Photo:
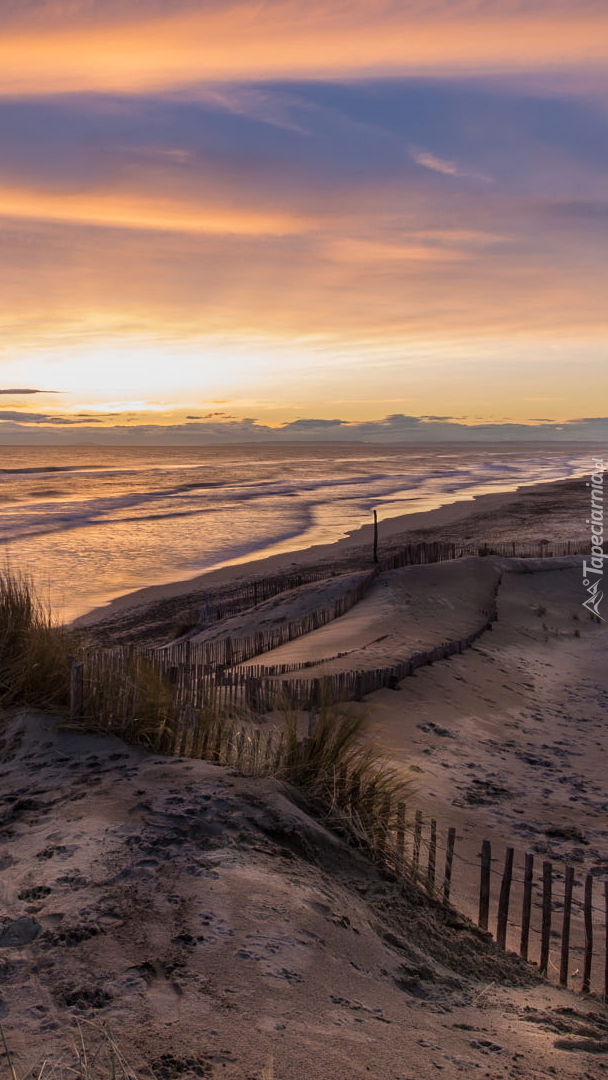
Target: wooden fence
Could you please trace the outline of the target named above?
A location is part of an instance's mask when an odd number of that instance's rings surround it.
[[[489,608],[483,614],[479,627],[468,635],[413,654],[401,661],[388,666],[363,670],[344,671],[318,677],[293,676],[305,668],[290,665],[238,667],[248,650],[250,638],[232,648],[231,639],[211,643],[212,647],[230,645],[226,651],[184,641],[172,649],[156,650],[145,648],[116,647],[109,650],[87,650],[72,671],[71,718],[103,714],[113,727],[123,718],[134,715],[144,704],[142,684],[150,681],[153,672],[171,696],[172,725],[178,730],[185,724],[191,725],[193,709],[223,713],[241,710],[261,715],[283,705],[306,711],[328,702],[358,700],[383,687],[394,688],[418,668],[449,657],[470,647],[496,618],[497,580]],[[228,657],[234,666],[227,666]]]
[[[192,664],[213,667],[220,665],[227,667],[235,666],[316,630],[343,615],[363,599],[377,576],[377,570],[372,570],[355,586],[328,604],[309,612],[297,619],[284,622],[249,636],[235,638],[228,636],[211,641],[193,642],[188,639],[163,648],[163,652],[171,665]]]
[[[562,557],[588,553],[588,544],[569,541],[561,542],[549,542],[540,540],[523,543],[511,542],[484,545],[463,543],[458,545],[448,542],[423,542],[407,545],[382,557],[370,573],[371,583],[376,575],[384,571],[414,565],[422,565],[464,557],[468,555],[485,556],[492,555],[511,558],[539,558]],[[326,566],[308,568],[303,566],[297,573],[285,573],[254,580],[242,586],[226,587],[211,595],[199,612],[199,629],[203,630],[222,620],[250,609],[283,592],[334,576]]]
[[[332,576],[325,567],[303,567],[296,573],[285,573],[253,580],[244,585],[223,587],[211,594],[200,611],[200,629],[250,609],[282,593]]]
[[[405,803],[377,797],[374,780],[364,788],[359,777],[342,768],[324,778],[325,806],[330,824],[340,823],[367,845],[373,857],[382,867],[421,886],[431,898],[477,922],[482,931],[492,932],[498,946],[534,963],[542,976],[583,993],[594,991],[608,999],[608,880],[598,881],[591,873],[577,873],[574,867],[543,859],[540,874],[535,853],[516,854],[513,847],[482,839],[477,863],[458,850],[456,826],[441,830],[435,818],[425,818],[419,809],[412,813]],[[189,706],[179,711],[180,724],[162,719],[159,728],[143,732],[156,750],[183,757],[200,758],[230,765],[252,775],[270,775],[292,780],[299,761],[306,766],[314,732],[314,716],[307,737],[296,742],[296,761],[283,729],[261,726],[231,710],[231,695],[228,691],[223,717]],[[143,661],[134,654],[125,697],[113,696],[107,673],[119,675],[119,668],[100,668],[98,674],[108,708],[103,723],[97,726],[128,738],[134,733],[141,739],[141,721],[133,720],[134,696],[137,692],[137,665]],[[72,684],[81,710],[91,703],[77,667]],[[498,869],[492,852],[501,847],[503,858]]]
[[[319,706],[322,701],[357,700],[383,687],[393,687],[420,667],[448,657],[471,646],[496,618],[496,590],[478,628],[468,635],[416,653],[388,667],[338,672],[318,679],[300,675],[310,664],[252,666],[242,671],[238,666],[287,642],[303,636],[339,617],[361,600],[381,572],[409,565],[421,565],[477,553],[523,558],[556,557],[575,554],[573,543],[551,544],[540,542],[523,544],[512,543],[468,550],[451,544],[435,542],[410,545],[382,560],[357,586],[331,603],[298,619],[243,638],[224,637],[212,642],[192,643],[189,639],[158,650],[141,647],[136,653],[165,676],[173,691],[174,722],[179,726],[181,712],[190,720],[191,709],[243,710],[264,714],[284,702],[301,710]],[[133,675],[134,651],[130,646],[105,650],[86,650],[74,676],[71,710],[73,716],[90,714],[93,698],[113,720],[130,712],[138,679]],[[326,572],[318,569],[299,575],[285,575],[245,588],[231,598],[235,601],[275,595],[283,588],[326,578]],[[110,671],[104,696],[104,671]]]
[[[389,868],[414,880],[431,896],[446,906],[451,906],[476,922],[482,930],[491,932],[499,947],[519,954],[524,960],[534,963],[542,975],[563,986],[586,993],[594,991],[608,1000],[608,880],[563,862],[553,862],[530,851],[519,853],[511,846],[485,838],[480,843],[478,861],[474,862],[457,850],[457,828],[452,826],[442,831],[435,818],[425,818],[419,809],[410,817],[404,804],[400,803],[395,815],[388,806],[379,809],[375,833],[382,860]],[[502,853],[499,866],[492,852],[497,849]]]

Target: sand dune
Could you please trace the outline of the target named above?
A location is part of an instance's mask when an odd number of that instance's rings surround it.
[[[503,1078],[600,1078],[605,1070],[595,1051],[608,1045],[608,1021],[600,1007],[536,983],[521,964],[498,953],[482,934],[436,911],[411,888],[403,891],[316,822],[276,783],[243,779],[229,769],[205,763],[163,758],[134,751],[116,740],[57,730],[53,719],[29,715],[5,724],[2,748],[2,818],[0,964],[2,1021],[20,1076],[41,1060],[64,1067],[73,1061],[78,1017],[86,1040],[94,1046],[99,1024],[109,1025],[130,1066],[138,1075],[299,1080],[312,1078],[416,1080],[467,1073]]]
[[[363,600],[343,616],[309,634],[265,654],[264,662],[270,664],[315,663],[308,674],[314,677],[343,670],[382,667],[405,660],[412,654],[467,635],[477,629],[491,607],[493,594],[501,572],[489,561],[482,558],[467,558],[453,562],[408,567],[380,574]]]
[[[360,571],[348,574],[340,574],[283,592],[248,611],[210,626],[201,631],[189,634],[190,641],[197,643],[214,641],[226,637],[248,637],[282,624],[300,619],[345,597],[368,577],[368,571]]]
[[[231,1080],[425,1080],[469,1074],[501,1080],[596,1079],[606,1075],[608,1018],[603,1005],[539,983],[533,969],[500,952],[460,915],[442,913],[408,883],[398,884],[314,820],[296,792],[275,782],[247,779],[228,767],[145,754],[115,740],[58,729],[52,717],[21,715],[0,720],[0,1016],[21,1075],[43,1058],[64,1065],[73,1059],[76,1020],[109,1024],[135,1072],[161,1080],[221,1076]],[[580,561],[467,559],[382,575],[358,606],[338,620],[261,658],[264,663],[316,661],[315,672],[331,669],[327,658],[344,651],[347,665],[382,664],[471,629],[485,609],[499,574],[498,619],[470,650],[419,670],[395,690],[381,690],[349,708],[369,711],[377,737],[394,760],[412,765],[418,778],[417,806],[458,830],[453,898],[474,915],[480,838],[491,836],[498,868],[506,842],[604,877],[608,872],[606,729],[608,628],[590,621],[582,609]],[[472,537],[562,537],[583,512],[571,483],[518,496],[491,497],[411,523],[406,539]],[[212,635],[256,633],[336,595],[369,566],[369,553],[349,540],[329,551],[304,553],[303,563],[327,565],[327,581],[283,595],[212,630]],[[168,626],[182,605],[251,573],[243,567],[221,571],[192,593],[192,583],[123,601],[98,628],[99,640],[147,640]]]

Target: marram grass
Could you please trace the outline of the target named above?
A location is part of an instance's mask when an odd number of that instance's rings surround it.
[[[404,770],[391,765],[370,738],[367,715],[346,705],[326,700],[321,705],[306,738],[301,738],[298,710],[286,702],[279,712],[280,720],[270,729],[241,710],[219,710],[210,703],[204,707],[182,711],[166,674],[153,659],[135,652],[98,651],[89,654],[83,714],[78,726],[118,735],[131,744],[142,744],[159,753],[197,758],[233,765],[248,774],[272,777],[289,782],[308,796],[323,815],[345,823],[374,847],[382,823],[386,829],[399,804],[412,795],[412,781]],[[78,656],[78,636],[54,622],[49,605],[41,600],[31,577],[5,566],[0,572],[0,707],[30,706],[66,711],[69,705],[71,665]]]
[[[0,570],[0,705],[4,707],[23,705],[51,708],[62,708],[67,705],[69,697],[70,669],[74,647],[74,636],[54,621],[50,607],[39,596],[30,575],[14,571],[8,564]]]

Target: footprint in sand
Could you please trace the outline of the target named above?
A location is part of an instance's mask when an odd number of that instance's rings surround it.
[[[162,961],[158,960],[144,962],[138,969],[145,978],[148,988],[147,996],[151,1006],[167,1024],[179,1019],[181,1003],[183,992],[179,984],[172,979],[171,972]]]

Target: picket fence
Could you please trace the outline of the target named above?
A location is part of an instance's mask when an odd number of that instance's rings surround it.
[[[559,985],[585,993],[594,992],[608,1001],[608,878],[600,878],[567,862],[556,863],[531,851],[519,853],[511,846],[485,838],[481,840],[478,861],[474,862],[457,850],[457,827],[440,829],[436,819],[423,816],[419,809],[409,817],[405,803],[400,803],[393,814],[389,803],[379,809],[375,826],[376,852],[388,868],[415,881],[433,898],[444,906],[453,908],[476,922],[482,931],[490,932],[500,949],[516,953],[536,966],[540,974]],[[498,849],[502,855],[500,868],[496,868],[492,852]]]
[[[393,688],[418,668],[467,650],[496,619],[496,586],[488,609],[483,613],[479,626],[468,635],[416,653],[389,666],[363,670],[347,670],[316,678],[303,675],[310,664],[250,665],[244,669],[240,665],[319,628],[344,614],[363,598],[379,574],[387,570],[454,559],[473,554],[528,558],[558,557],[575,553],[573,543],[550,544],[543,541],[521,544],[511,543],[467,550],[450,543],[433,542],[407,546],[383,559],[352,590],[307,615],[242,638],[227,636],[210,642],[194,643],[187,639],[161,649],[125,646],[105,650],[87,649],[72,674],[71,715],[86,717],[95,701],[95,713],[103,712],[113,724],[130,713],[138,692],[138,677],[133,667],[144,662],[171,686],[173,722],[179,727],[185,722],[190,723],[192,709],[227,711],[246,710],[260,715],[284,704],[306,710],[327,701],[358,700],[383,687]],[[322,570],[300,575],[280,575],[266,583],[251,584],[238,594],[240,598],[276,595],[282,586],[294,587],[306,580],[321,580]],[[238,602],[235,593],[230,602]]]
[[[588,545],[571,541],[555,542],[540,540],[523,543],[513,542],[502,542],[480,545],[476,543],[428,542],[406,545],[384,555],[372,570],[372,581],[377,574],[387,570],[460,558],[469,555],[485,556],[492,555],[509,558],[539,558],[583,555],[588,552]],[[199,630],[206,629],[218,622],[248,610],[284,592],[337,575],[326,567],[303,567],[296,573],[285,573],[252,580],[243,585],[222,587],[218,593],[210,593],[199,611]]]

